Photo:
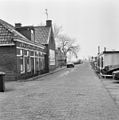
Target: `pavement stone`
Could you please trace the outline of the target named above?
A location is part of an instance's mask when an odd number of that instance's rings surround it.
[[[110,79],[101,79],[102,82],[105,87],[115,102],[118,108],[119,108],[119,84],[118,80]]]
[[[31,78],[25,79],[26,80],[22,79],[18,80],[19,81],[25,81],[23,82],[28,81],[36,80],[43,77],[57,72],[66,68],[66,66],[61,66],[63,67],[59,67],[54,70],[50,71],[50,72],[39,75],[35,76]]]
[[[0,93],[0,120],[119,120],[119,110],[117,106],[102,82],[96,75],[89,64],[85,63],[75,67],[76,68],[70,69],[65,69],[59,72],[54,73],[56,74],[51,74],[37,79],[33,81],[23,82],[10,82],[6,84],[7,90],[5,93]]]

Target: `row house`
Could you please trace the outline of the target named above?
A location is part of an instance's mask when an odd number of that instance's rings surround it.
[[[52,22],[51,20],[47,20],[46,23],[46,25],[44,26],[22,26],[21,23],[19,23],[15,24],[15,26],[16,30],[27,38],[31,40],[32,41],[36,40],[35,41],[35,42],[40,44],[44,46],[45,46],[44,52],[46,53],[45,56],[45,72],[48,72],[55,69],[56,67],[56,54],[55,49],[56,47],[54,37],[52,26]]]
[[[52,21],[50,20],[46,21],[46,26],[23,26],[19,23],[15,24],[15,27],[6,22],[2,20],[0,20],[0,71],[2,71],[6,73],[6,75],[5,79],[8,80],[15,80],[22,79],[34,76],[35,75],[41,74],[45,72],[49,72],[49,70],[51,70],[55,69],[55,43],[52,28]]]

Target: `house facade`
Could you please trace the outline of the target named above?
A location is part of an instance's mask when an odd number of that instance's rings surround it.
[[[48,72],[54,70],[56,67],[56,47],[53,31],[52,26],[52,22],[51,20],[47,20],[46,23],[46,25],[44,26],[38,26],[34,27],[35,31],[35,35],[36,41],[37,41],[41,44],[45,46],[45,50],[46,54],[45,57],[45,71]]]
[[[98,55],[97,60],[97,68],[100,70],[104,69],[106,67],[111,68],[109,69],[119,67],[119,51],[103,51],[102,53]]]
[[[6,22],[2,20],[0,20],[0,71],[4,72],[6,73],[5,80],[15,80],[28,78],[33,76],[45,73],[55,69],[56,67],[56,61],[55,42],[52,27],[52,22],[51,20],[47,20],[45,26],[22,26],[21,23],[17,23],[16,22],[15,27]]]
[[[52,21],[51,20],[47,20],[46,23],[46,25],[44,26],[21,26],[21,24],[19,23],[14,26],[16,26],[16,30],[26,37],[27,38],[34,42],[35,42],[44,46],[45,46],[44,53],[46,53],[44,57],[45,66],[44,67],[44,72],[48,72],[55,69],[56,67],[56,58],[55,45],[56,47],[53,33],[52,25]]]
[[[2,20],[0,20],[0,71],[2,71],[6,73],[5,80],[14,80],[26,78],[39,74],[44,71],[45,67],[45,58],[46,54],[45,50],[45,46],[37,42],[35,42],[35,38],[33,34],[30,35],[32,39],[29,39],[16,30],[17,29],[8,23]],[[32,29],[28,31],[32,31],[30,32],[33,33]]]

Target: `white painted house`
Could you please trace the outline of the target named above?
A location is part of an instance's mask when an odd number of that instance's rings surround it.
[[[100,70],[105,68],[107,65],[110,69],[111,68],[119,67],[119,51],[103,51],[102,53],[98,55],[97,66]]]

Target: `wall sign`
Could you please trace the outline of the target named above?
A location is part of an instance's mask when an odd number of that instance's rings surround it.
[[[51,49],[49,51],[49,64],[51,65],[55,65],[55,51]]]

